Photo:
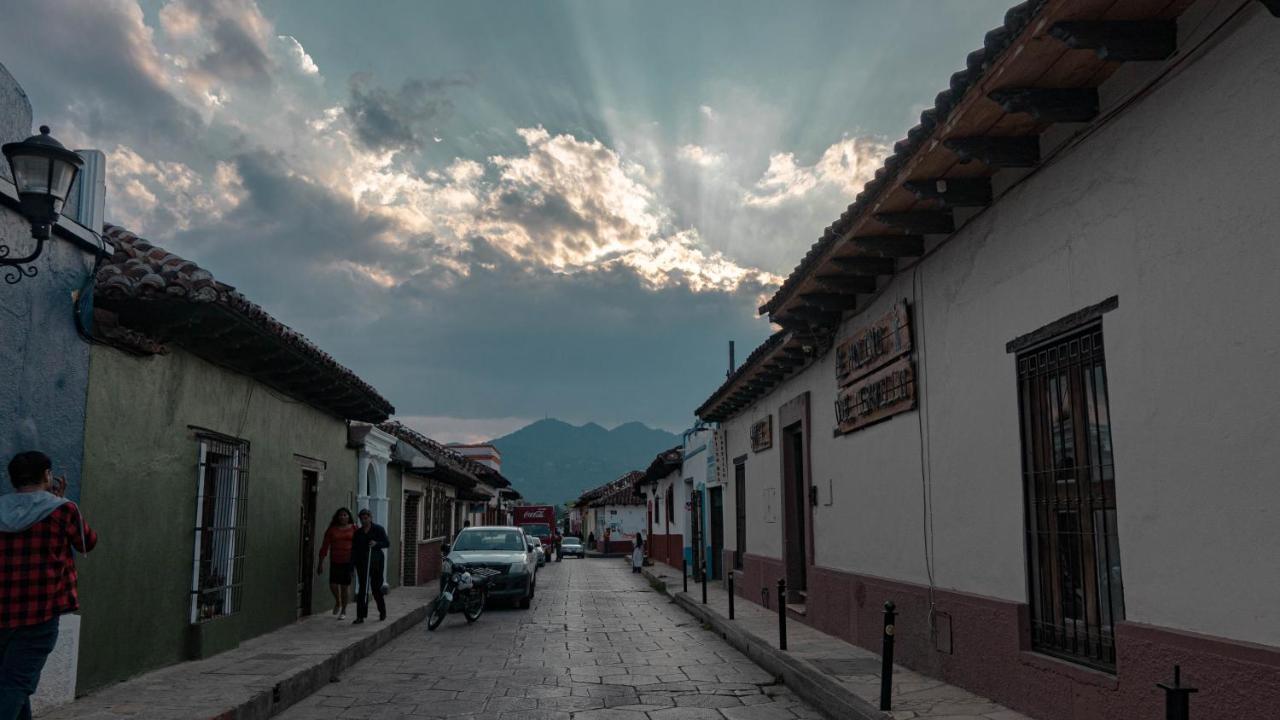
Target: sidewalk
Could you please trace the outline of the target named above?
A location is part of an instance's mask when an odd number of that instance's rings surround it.
[[[897,665],[894,666],[892,712],[879,712],[880,674],[881,656],[820,632],[792,618],[787,624],[788,651],[778,650],[778,614],[740,597],[735,599],[735,620],[728,620],[728,594],[719,580],[707,584],[707,605],[701,605],[702,586],[690,576],[687,594],[681,591],[681,570],[662,563],[642,569],[647,579],[664,583],[668,596],[765,669],[781,677],[794,692],[832,717],[866,720],[902,720],[930,718],[936,720],[1033,720],[974,694]]]
[[[37,716],[41,720],[114,720],[126,718],[130,720],[254,720],[268,718],[336,680],[343,671],[426,618],[426,604],[437,595],[434,585],[428,587],[396,588],[387,597],[388,619],[379,623],[375,618],[362,625],[353,625],[354,607],[348,620],[340,621],[328,613],[311,616],[291,625],[242,643],[239,647],[204,660],[181,663],[113,685]]]

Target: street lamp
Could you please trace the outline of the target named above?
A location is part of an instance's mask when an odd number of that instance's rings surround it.
[[[41,254],[44,241],[49,238],[52,225],[57,222],[72,184],[84,162],[78,154],[66,148],[50,135],[48,126],[40,126],[40,133],[20,142],[8,143],[0,147],[9,165],[20,200],[20,210],[30,223],[32,236],[37,242],[33,252],[25,257],[9,258],[10,248],[0,243],[0,266],[18,266],[32,262]],[[36,275],[36,267],[26,269],[18,268],[17,276],[6,276],[6,282],[15,283],[24,276],[30,277]]]

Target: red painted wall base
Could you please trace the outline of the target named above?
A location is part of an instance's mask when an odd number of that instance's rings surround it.
[[[1103,673],[1032,651],[1029,646],[1029,618],[1026,604],[958,592],[934,590],[937,636],[930,632],[928,587],[810,565],[808,572],[808,614],[801,621],[823,632],[880,653],[884,601],[893,600],[898,611],[895,659],[898,663],[989,698],[1012,709],[1042,720],[1160,720],[1165,717],[1163,692],[1154,685],[1172,680],[1173,664],[1181,665],[1183,684],[1200,688],[1192,698],[1192,716],[1198,720],[1250,720],[1280,717],[1280,649],[1130,622],[1117,625],[1117,674]],[[737,596],[776,609],[776,580],[785,575],[782,560],[747,554],[735,582]],[[732,566],[733,552],[725,551],[726,568]]]

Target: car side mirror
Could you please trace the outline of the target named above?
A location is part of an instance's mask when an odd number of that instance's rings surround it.
[[[527,551],[529,552],[533,552],[535,548],[534,544],[532,543],[528,543],[527,546]]]
[[[451,550],[451,545],[448,543],[443,543],[441,546],[442,555],[448,555]]]

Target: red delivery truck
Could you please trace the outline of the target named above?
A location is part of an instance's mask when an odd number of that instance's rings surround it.
[[[557,529],[555,507],[548,505],[529,505],[513,507],[515,525],[522,528],[527,535],[538,537],[549,553],[554,548],[557,563],[561,559],[559,552],[560,535]]]

